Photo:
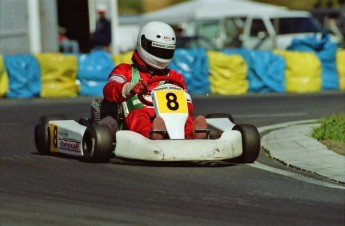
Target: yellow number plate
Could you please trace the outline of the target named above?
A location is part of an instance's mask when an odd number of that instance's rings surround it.
[[[51,123],[50,124],[49,128],[50,132],[50,150],[53,152],[58,152],[58,126]]]
[[[158,109],[160,113],[188,113],[187,101],[186,98],[185,91],[183,90],[158,90],[160,91],[156,91],[156,96],[158,105]]]

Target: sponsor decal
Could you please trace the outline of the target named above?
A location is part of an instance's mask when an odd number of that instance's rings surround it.
[[[167,90],[184,90],[180,87],[172,84],[165,84],[160,86],[159,86],[153,89],[155,90],[152,91]]]
[[[72,151],[79,152],[80,142],[80,141],[70,138],[68,137],[70,136],[68,131],[63,129],[59,129],[58,134],[57,145],[59,149],[67,150]]]
[[[59,138],[58,143],[58,147],[61,149],[73,151],[79,152],[80,141],[75,140],[66,138]]]
[[[61,128],[60,130],[59,128],[58,136],[61,137],[68,137],[68,131]]]
[[[168,49],[175,49],[175,45],[171,44],[165,44],[156,42],[152,42],[152,46],[154,47]]]
[[[171,40],[171,37],[166,35],[167,36],[163,36],[163,40]]]

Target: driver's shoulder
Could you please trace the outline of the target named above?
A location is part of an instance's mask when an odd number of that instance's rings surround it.
[[[119,64],[114,68],[121,70],[130,71],[132,70],[132,68],[131,64],[125,63],[121,63]]]
[[[183,77],[181,73],[172,69],[169,69],[169,76],[178,77]]]

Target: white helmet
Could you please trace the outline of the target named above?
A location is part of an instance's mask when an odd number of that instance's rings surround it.
[[[173,57],[176,46],[176,39],[174,31],[168,24],[161,22],[150,22],[144,25],[139,33],[138,38],[137,48],[139,55],[144,62],[153,67],[157,69],[165,69],[169,64]]]

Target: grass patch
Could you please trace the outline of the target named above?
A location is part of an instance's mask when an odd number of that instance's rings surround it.
[[[340,142],[344,144],[345,144],[345,113],[342,113],[338,114],[332,115],[320,120],[320,126],[313,129],[312,133],[312,137],[320,141],[329,140]]]

